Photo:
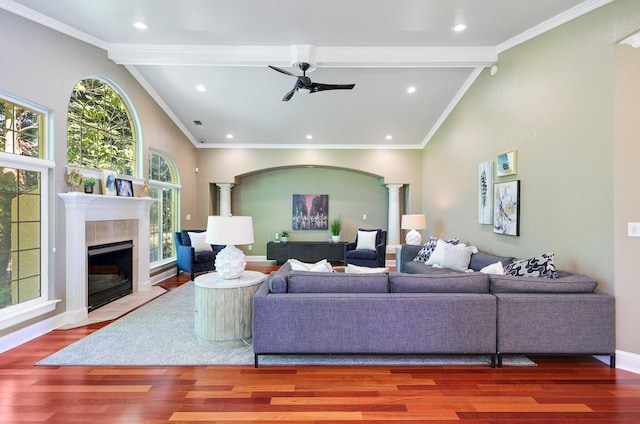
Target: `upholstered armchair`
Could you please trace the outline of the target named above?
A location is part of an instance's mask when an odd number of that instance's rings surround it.
[[[345,266],[351,264],[359,266],[374,267],[383,267],[385,263],[387,238],[387,231],[379,229],[368,230],[366,229],[359,229],[355,242],[345,244],[344,249],[344,262]]]
[[[214,264],[217,253],[225,247],[224,245],[210,245],[205,243],[205,230],[182,230],[184,231],[174,233],[174,238],[176,247],[177,261],[177,275],[182,271],[189,272],[192,281],[195,273],[213,270],[216,268]],[[189,233],[195,237],[191,238]]]

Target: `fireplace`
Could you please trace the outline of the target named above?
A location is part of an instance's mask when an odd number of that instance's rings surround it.
[[[88,247],[87,287],[89,312],[107,304],[119,298],[132,293],[133,289],[133,240],[111,243]]]

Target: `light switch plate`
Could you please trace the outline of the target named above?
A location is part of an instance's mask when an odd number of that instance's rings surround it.
[[[628,236],[631,237],[640,237],[640,223],[629,222],[628,225]]]

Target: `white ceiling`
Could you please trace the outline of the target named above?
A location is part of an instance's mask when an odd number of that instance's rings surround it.
[[[105,49],[111,60],[127,67],[197,147],[340,148],[422,148],[482,69],[496,63],[501,52],[612,0],[597,0],[235,0],[0,0],[0,7]],[[356,83],[354,90],[325,91],[312,94],[296,93],[289,102],[280,101],[297,80],[266,67],[271,64],[299,74],[291,65],[299,61],[311,61],[317,68],[308,74],[314,82],[337,84]],[[467,30],[455,33],[452,29],[457,23],[467,24]],[[149,27],[142,31],[133,27],[133,22],[142,21]],[[416,93],[407,94],[408,86],[416,86]],[[207,88],[205,92],[195,90],[199,84]],[[194,125],[194,119],[203,122],[201,127]]]

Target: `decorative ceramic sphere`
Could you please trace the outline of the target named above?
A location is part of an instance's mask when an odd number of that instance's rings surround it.
[[[228,245],[216,255],[215,262],[215,270],[221,278],[228,279],[235,279],[240,277],[246,266],[245,255],[241,250],[232,245]]]
[[[406,236],[406,243],[410,245],[421,245],[422,243],[422,239],[421,235],[418,231],[414,230],[411,230]]]

